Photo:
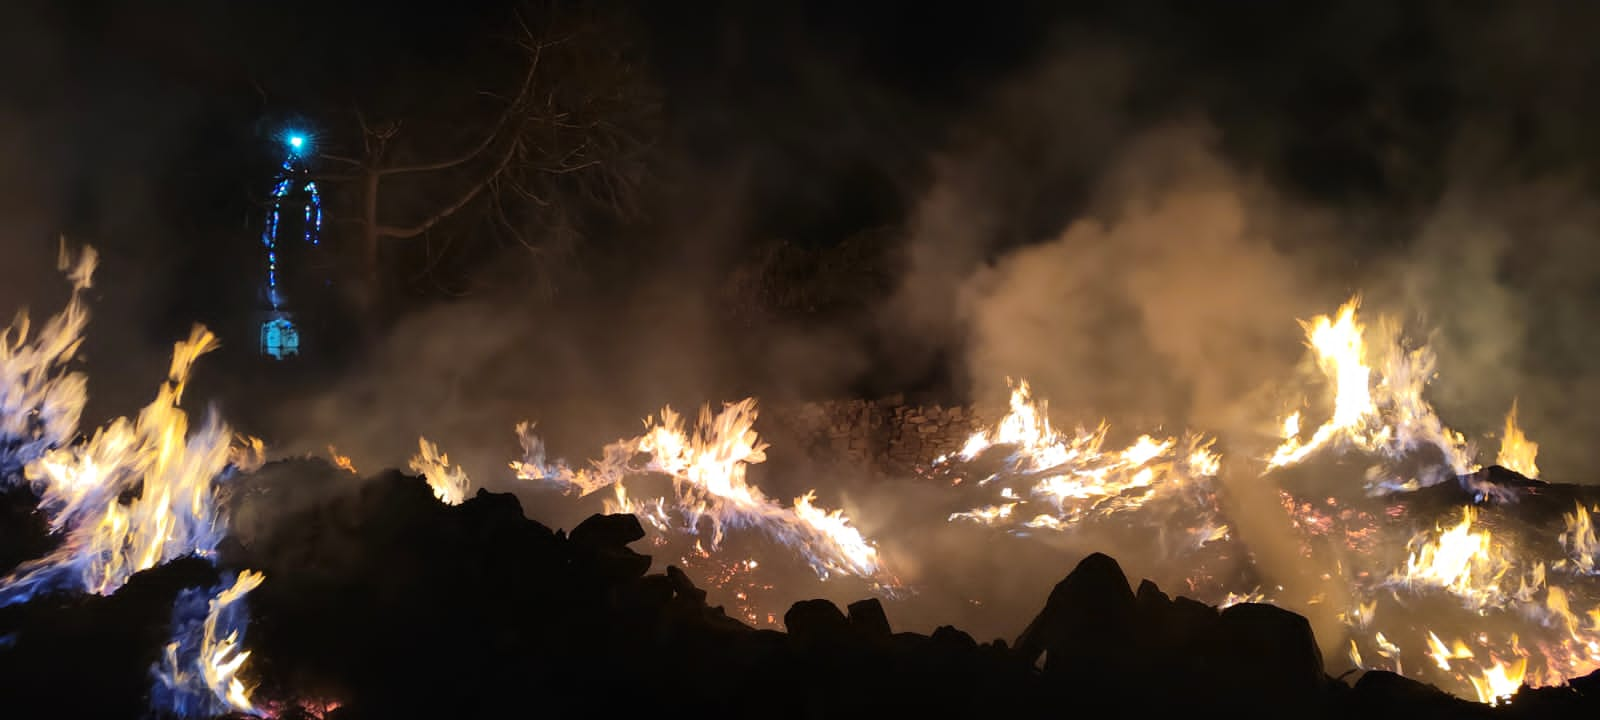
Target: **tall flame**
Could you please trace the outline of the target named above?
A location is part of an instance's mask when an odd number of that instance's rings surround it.
[[[1303,416],[1298,410],[1283,419],[1283,441],[1267,460],[1267,470],[1297,464],[1320,450],[1352,448],[1397,459],[1426,445],[1437,449],[1450,472],[1459,476],[1475,470],[1474,448],[1458,433],[1444,426],[1431,404],[1424,399],[1422,393],[1435,374],[1436,357],[1427,346],[1407,349],[1397,324],[1384,318],[1371,336],[1358,316],[1359,296],[1342,305],[1334,317],[1320,316],[1302,324],[1317,365],[1333,386],[1333,413],[1306,439],[1301,438]],[[1406,488],[1432,483],[1442,478],[1411,479],[1390,484]]]
[[[98,430],[87,443],[54,449],[26,466],[26,476],[40,496],[40,506],[50,518],[51,531],[66,536],[58,550],[43,558],[24,563],[0,583],[0,604],[18,602],[47,587],[74,587],[97,594],[113,593],[134,573],[190,553],[209,554],[226,531],[218,512],[213,482],[228,469],[232,431],[212,412],[199,429],[191,434],[187,416],[178,406],[195,358],[217,347],[214,335],[197,326],[188,340],[176,344],[168,379],[152,402],[133,421],[123,417]],[[139,493],[125,502],[122,497],[136,489]]]
[[[1590,511],[1580,503],[1575,506],[1574,512],[1563,516],[1565,529],[1557,538],[1568,554],[1567,561],[1579,572],[1585,574],[1595,574],[1600,565],[1600,541],[1597,537]]]
[[[98,255],[91,249],[86,249],[74,260],[63,244],[58,267],[67,272],[73,290],[65,309],[48,319],[38,332],[33,334],[28,312],[20,311],[10,326],[0,333],[0,483],[11,481],[22,467],[52,449],[65,445],[78,431],[82,410],[87,400],[87,378],[80,372],[68,371],[65,366],[75,358],[90,316],[83,295],[91,286]]]
[[[213,411],[196,430],[179,406],[196,360],[217,347],[216,336],[196,325],[187,340],[175,343],[168,375],[153,401],[132,420],[122,417],[97,430],[88,440],[74,443],[87,393],[85,376],[65,369],[81,343],[89,315],[82,294],[90,286],[96,255],[86,249],[74,265],[63,248],[62,260],[74,290],[68,305],[33,336],[25,312],[0,337],[0,480],[12,482],[20,475],[37,495],[51,532],[62,538],[57,549],[44,557],[23,563],[0,581],[0,606],[23,602],[42,591],[60,590],[110,594],[122,587],[133,574],[189,554],[211,558],[227,527],[219,508],[217,483],[238,468],[258,465],[261,446],[257,439],[234,435]],[[175,644],[155,671],[161,687],[181,687],[184,675],[195,673],[218,701],[203,707],[164,706],[161,710],[190,717],[252,707],[237,673],[248,654],[239,650],[238,637],[246,620],[244,613],[227,609],[262,580],[259,574],[246,573],[231,589],[218,589],[208,608],[197,601],[211,596],[192,589],[180,594],[172,616]],[[204,632],[197,643],[188,638],[199,613],[205,613]],[[152,693],[158,705],[164,696],[181,704],[183,693]]]
[[[410,460],[409,467],[415,472],[422,473],[437,499],[448,505],[460,505],[465,499],[467,490],[470,485],[470,480],[463,468],[451,465],[448,455],[441,452],[436,444],[424,438],[419,438],[419,452]]]
[[[1506,416],[1497,461],[1499,465],[1529,478],[1537,478],[1539,473],[1536,463],[1538,444],[1528,439],[1523,430],[1518,426],[1517,419],[1518,412],[1517,404],[1514,400],[1512,405]]]
[[[156,680],[152,695],[154,702],[182,717],[210,717],[232,711],[259,715],[250,697],[250,691],[238,674],[252,653],[242,647],[243,627],[247,618],[242,601],[244,596],[262,584],[264,577],[260,572],[246,571],[238,575],[232,583],[206,592],[187,590],[180,597],[174,612],[174,639],[166,648],[162,659],[152,670]]]

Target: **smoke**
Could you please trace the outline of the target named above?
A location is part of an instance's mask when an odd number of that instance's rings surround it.
[[[1417,327],[1433,331],[1425,337],[1440,356],[1440,373],[1430,392],[1444,419],[1472,435],[1490,434],[1515,399],[1522,409],[1519,420],[1541,444],[1541,465],[1548,480],[1563,482],[1593,483],[1585,445],[1599,428],[1590,409],[1600,397],[1600,366],[1589,326],[1597,306],[1592,284],[1600,263],[1590,241],[1600,229],[1600,210],[1580,180],[1565,178],[1510,182],[1471,177],[1462,179],[1427,218],[1414,244],[1386,270],[1398,303]]]
[[[1393,51],[1383,37],[1417,32],[1417,45],[1465,61],[1460,67],[1412,66],[1354,102],[1364,108],[1302,135],[1274,107],[1241,119],[1239,98],[1203,78],[1160,113],[1135,112],[1137,88],[1165,85],[1184,53],[1101,52],[1088,62],[1080,49],[1056,55],[995,94],[994,104],[974,113],[950,151],[936,155],[934,179],[909,222],[908,272],[881,318],[914,362],[943,350],[957,356],[956,381],[984,404],[1003,399],[1009,378],[1028,378],[1061,424],[1092,424],[1104,418],[1126,433],[1195,430],[1221,437],[1227,512],[1267,580],[1302,602],[1338,587],[1318,581],[1333,559],[1305,563],[1275,492],[1248,468],[1269,444],[1288,393],[1304,387],[1302,320],[1359,293],[1369,316],[1388,313],[1405,320],[1413,342],[1426,342],[1438,353],[1440,373],[1429,393],[1447,423],[1478,439],[1493,463],[1493,431],[1516,396],[1549,480],[1589,483],[1585,440],[1595,433],[1596,354],[1588,327],[1594,312],[1596,210],[1593,201],[1591,141],[1571,125],[1572,113],[1543,114],[1544,96],[1573,97],[1576,68],[1526,32],[1534,9],[1508,17],[1449,18],[1403,14],[1369,18],[1338,52],[1360,68]],[[1325,648],[1339,647],[1338,597],[1324,594],[1322,603],[1304,606]],[[953,541],[938,555],[942,564],[971,569],[985,566],[985,550]],[[1240,75],[1263,95],[1307,102],[1279,80]],[[1506,98],[1516,111],[1474,105],[1473,96]],[[1338,81],[1322,75],[1308,85],[1337,88]],[[1507,51],[1483,68],[1488,47]]]
[[[483,485],[505,488],[514,422],[533,418],[559,454],[577,461],[636,429],[638,418],[669,402],[681,410],[754,392],[768,401],[845,392],[864,374],[886,375],[903,386],[948,383],[957,394],[990,405],[1003,398],[1007,378],[1028,378],[1064,426],[1110,421],[1114,434],[1194,430],[1217,436],[1226,459],[1246,465],[1272,445],[1286,390],[1304,386],[1302,320],[1361,293],[1368,312],[1398,314],[1441,355],[1432,397],[1448,423],[1474,435],[1493,430],[1514,395],[1553,479],[1584,481],[1580,438],[1595,429],[1585,410],[1600,390],[1584,326],[1591,301],[1578,302],[1595,270],[1585,239],[1596,227],[1584,180],[1527,167],[1521,146],[1484,158],[1485,137],[1507,143],[1515,124],[1466,122],[1476,111],[1451,100],[1474,88],[1508,88],[1531,77],[1502,69],[1474,79],[1467,70],[1406,65],[1392,38],[1422,32],[1413,44],[1456,59],[1508,37],[1489,33],[1490,19],[1468,24],[1396,12],[1335,21],[1340,40],[1303,28],[1275,40],[1301,74],[1205,52],[1196,39],[1152,35],[1086,42],[1082,27],[1064,30],[1045,54],[982,92],[949,123],[926,122],[911,134],[936,139],[911,151],[881,120],[917,107],[802,53],[793,56],[812,93],[695,108],[704,132],[728,131],[752,110],[782,130],[770,146],[721,134],[715,169],[688,158],[667,218],[621,242],[644,248],[624,272],[602,267],[596,285],[564,294],[553,308],[489,299],[434,307],[400,323],[365,365],[307,404],[288,403],[283,414],[297,450],[317,453],[331,440],[366,470],[402,463],[420,434],[437,441]],[[898,247],[903,263],[892,295],[857,308],[871,323],[746,328],[727,319],[729,259],[775,233],[772,218],[804,215],[772,196],[827,197],[826,181],[849,157],[866,157],[905,195]],[[840,496],[867,533],[916,561],[938,546],[937,560],[905,571],[961,595],[986,582],[996,595],[1032,598],[1088,545],[1060,548],[1023,562],[1005,548],[975,546],[970,533],[909,518],[943,518],[943,494],[906,482],[822,476],[773,467],[756,473],[775,497],[813,485]],[[1246,470],[1225,476],[1234,521],[1270,580],[1305,598],[1317,585],[1292,552],[1293,536],[1276,498]],[[724,57],[719,82],[690,98],[740,92],[743,64]],[[1549,149],[1582,139],[1570,127],[1535,133]],[[1340,71],[1384,78],[1352,98]],[[1312,613],[1320,637],[1330,649],[1339,634],[1328,613]],[[1319,65],[1318,52],[1349,63]],[[1518,55],[1524,68],[1549,59]]]
[[[1294,319],[1320,300],[1303,266],[1273,247],[1271,211],[1263,210],[1265,190],[1238,176],[1209,151],[1203,130],[1179,129],[1149,135],[1134,144],[1099,190],[1092,210],[1049,241],[1021,248],[980,269],[963,284],[961,312],[972,328],[966,370],[978,398],[1003,397],[1006,378],[1026,378],[1063,410],[1090,424],[1101,418],[1155,419],[1165,425],[1234,433],[1249,429],[1233,411],[1267,380],[1280,375],[1300,356]]]

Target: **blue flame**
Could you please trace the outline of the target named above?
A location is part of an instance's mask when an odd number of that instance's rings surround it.
[[[191,588],[183,590],[176,599],[171,617],[171,639],[158,662],[151,667],[152,683],[150,695],[151,708],[156,715],[184,718],[209,718],[239,710],[259,714],[247,704],[240,708],[228,697],[226,684],[231,678],[207,677],[207,669],[215,666],[218,640],[226,640],[237,646],[242,643],[249,620],[249,612],[243,596],[261,581],[259,575],[229,573],[219,585],[206,589]]]

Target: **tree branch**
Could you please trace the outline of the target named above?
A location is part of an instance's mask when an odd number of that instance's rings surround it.
[[[317,156],[321,159],[348,165],[355,167],[361,167],[364,163],[359,159],[325,153],[321,153]]]
[[[424,233],[440,222],[447,218],[467,205],[493,183],[507,167],[520,144],[514,140],[508,147],[496,164],[483,178],[454,202],[417,224],[409,227],[401,227],[381,225],[377,228],[377,233],[381,236],[399,239],[411,238]]]
[[[376,170],[380,176],[443,170],[459,166],[471,161],[492,146],[517,112],[521,110],[524,101],[531,90],[540,62],[543,44],[533,49],[533,56],[518,91],[491,128],[477,145],[456,157],[437,162],[431,163],[383,168]]]

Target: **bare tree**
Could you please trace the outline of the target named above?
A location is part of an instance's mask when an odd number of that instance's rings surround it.
[[[357,152],[320,155],[340,170],[324,177],[346,188],[357,247],[356,258],[367,303],[380,303],[384,285],[386,245],[445,233],[444,242],[427,242],[426,270],[436,266],[456,236],[489,237],[499,244],[518,243],[540,261],[559,249],[560,242],[580,235],[585,216],[596,213],[627,217],[638,210],[638,193],[655,118],[656,96],[632,54],[628,28],[619,17],[557,2],[532,11],[525,7],[515,18],[514,36],[505,48],[518,69],[508,92],[477,91],[478,113],[412,124],[409,119],[372,120],[359,108],[354,113]],[[439,137],[456,136],[453,149],[437,150]]]

